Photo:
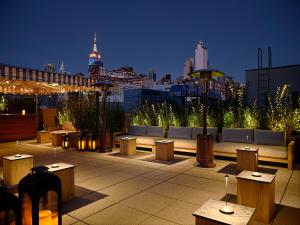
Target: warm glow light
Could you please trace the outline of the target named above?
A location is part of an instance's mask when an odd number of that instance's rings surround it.
[[[25,115],[26,114],[26,110],[23,109],[22,111],[22,115]]]
[[[39,225],[52,225],[52,218],[51,211],[49,210],[42,210],[40,211],[39,212]]]

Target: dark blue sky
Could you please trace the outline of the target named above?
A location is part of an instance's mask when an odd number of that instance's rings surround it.
[[[194,55],[194,50],[198,41],[203,40],[208,48],[210,65],[225,72],[240,81],[244,81],[244,70],[256,67],[257,61],[257,48],[261,47],[264,51],[264,62],[266,64],[267,46],[271,46],[273,53],[273,66],[300,64],[300,5],[298,0],[267,1],[263,0],[236,1],[162,0],[101,0],[96,1],[86,0],[76,1],[68,0],[0,0],[0,62],[36,68],[41,68],[44,63],[53,63],[57,65],[64,60],[66,70],[74,73],[79,72],[87,73],[88,54],[91,50],[93,33],[97,31],[98,45],[106,68],[110,69],[126,65],[131,65],[140,73],[148,73],[149,69],[155,68],[159,76],[163,74],[170,73],[174,76],[182,74],[185,59]]]

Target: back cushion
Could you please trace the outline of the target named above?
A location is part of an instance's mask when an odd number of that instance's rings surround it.
[[[241,128],[223,128],[222,133],[222,138],[223,142],[231,142],[244,143],[253,143],[254,141],[254,131],[253,129]],[[247,141],[247,135],[248,137],[248,142]]]
[[[141,136],[145,136],[146,135],[147,127],[148,126],[129,126],[128,130],[128,134],[133,135]]]
[[[192,135],[192,128],[190,127],[169,127],[168,138],[172,138],[185,139],[191,139]]]
[[[268,145],[281,146],[285,146],[286,144],[286,136],[284,131],[277,132],[270,130],[263,130],[255,129],[254,134],[254,142],[255,144]]]
[[[153,126],[148,126],[147,131],[147,136],[159,137],[163,137],[164,134],[163,127]]]
[[[203,127],[194,127],[192,133],[192,139],[196,139],[198,134],[202,134],[203,132]],[[214,140],[215,140],[217,133],[217,127],[207,127],[207,133],[213,135]]]

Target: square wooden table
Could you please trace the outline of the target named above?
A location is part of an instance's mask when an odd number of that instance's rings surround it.
[[[3,157],[3,176],[4,184],[7,185],[13,185],[18,184],[20,180],[28,174],[33,166],[33,155],[22,154],[18,156],[20,157],[16,157],[16,155],[8,156]]]
[[[37,142],[41,144],[45,143],[49,143],[51,140],[51,133],[46,131],[37,131]]]
[[[237,170],[240,172],[244,171],[242,170],[257,171],[258,169],[258,148],[250,148],[244,147],[246,148],[242,148],[236,149],[237,153]]]
[[[135,155],[136,153],[136,138],[135,138],[123,137],[125,138],[120,138],[120,153],[126,155],[130,156],[131,155]]]
[[[224,225],[224,224],[228,225],[232,225],[236,224],[241,225],[245,225],[250,224],[253,215],[255,211],[255,208],[248,207],[231,203],[227,203],[227,205],[231,207],[234,211],[234,213],[232,214],[225,214],[220,212],[219,209],[223,207],[225,203],[226,202],[217,200],[210,199],[192,214],[195,216],[196,221],[195,225]]]
[[[160,140],[162,141],[156,141],[156,160],[160,160],[167,161],[174,160],[174,141],[164,140]]]
[[[255,220],[257,220],[265,223],[269,223],[272,219],[274,215],[275,211],[275,175],[263,173],[258,173],[262,176],[258,177],[253,175],[253,171],[242,171],[237,177],[237,202],[242,205],[256,208],[256,212],[254,216]]]
[[[62,146],[63,136],[68,133],[71,137],[75,132],[75,134],[79,133],[78,131],[74,131],[60,130],[55,130],[57,131],[53,131],[51,132],[52,138],[52,145],[55,146],[60,146],[60,147]]]
[[[62,202],[65,202],[74,198],[75,194],[75,185],[74,172],[75,166],[70,164],[62,163],[58,163],[54,164],[46,165],[49,169],[48,171],[56,175],[60,178],[61,182],[62,190]]]

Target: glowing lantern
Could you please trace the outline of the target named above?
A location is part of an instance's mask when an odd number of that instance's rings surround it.
[[[70,137],[67,132],[63,137],[62,146],[62,148],[66,149],[70,147]]]
[[[19,182],[18,189],[20,199],[22,203],[22,225],[62,225],[61,199],[62,195],[61,186],[61,182],[59,178],[55,175],[48,172],[48,167],[40,166],[31,169],[31,173],[26,176]]]
[[[77,149],[80,150],[85,150],[86,148],[86,138],[84,134],[82,134],[78,136],[77,141]]]
[[[95,135],[89,135],[88,140],[88,149],[90,150],[94,150],[92,151],[97,150],[97,146],[98,148],[97,143],[97,139]]]
[[[26,114],[26,110],[23,109],[22,111],[22,115],[25,115]]]

